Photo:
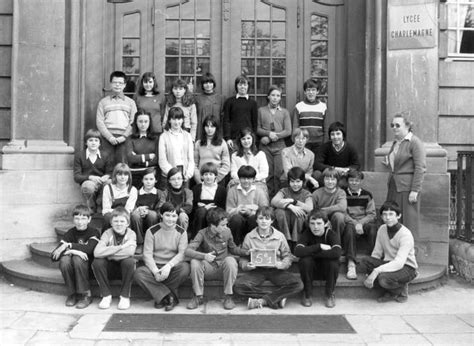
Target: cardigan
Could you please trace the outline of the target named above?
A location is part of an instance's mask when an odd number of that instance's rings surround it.
[[[226,205],[226,201],[227,191],[225,188],[220,185],[217,185],[217,189],[213,200],[203,200],[202,201],[201,196],[202,189],[203,183],[196,185],[193,188],[193,209],[196,209],[199,202],[206,204],[215,203],[216,206],[225,209]]]
[[[290,115],[287,109],[283,108],[279,106],[275,109],[275,114],[272,114],[269,105],[258,108],[258,114],[257,135],[261,137],[269,136],[270,132],[275,132],[279,139],[283,139],[291,135],[291,122]]]
[[[179,148],[173,148],[171,136],[174,136],[168,129],[160,136],[158,162],[163,176],[166,177],[168,172],[171,168],[176,167],[175,154],[176,150],[181,150],[182,157],[184,161],[183,168],[183,173],[186,179],[188,180],[193,177],[194,171],[194,163],[193,142],[190,134],[182,129],[183,139],[183,145]]]
[[[81,184],[85,181],[88,180],[90,175],[95,175],[101,177],[105,175],[111,175],[113,170],[113,163],[109,156],[99,151],[98,154],[97,159],[93,164],[86,156],[86,149],[80,152],[75,154],[74,161],[74,170],[73,168],[74,181],[79,184]]]
[[[249,153],[248,155],[238,156],[236,151],[232,154],[231,163],[231,178],[237,181],[239,178],[237,173],[239,168],[244,165],[249,165],[253,167],[257,172],[255,180],[265,182],[265,181],[269,174],[269,168],[266,156],[263,151],[258,151],[256,155]]]

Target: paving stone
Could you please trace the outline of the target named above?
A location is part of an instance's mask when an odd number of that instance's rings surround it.
[[[454,334],[450,333],[451,334],[423,334],[433,345],[467,345],[471,346],[474,345],[474,333],[458,333]]]
[[[472,314],[457,314],[456,316],[461,319],[467,323],[471,326],[474,327],[474,313]]]
[[[9,327],[19,318],[25,314],[25,312],[21,311],[0,311],[0,327],[1,329],[5,329]],[[2,299],[7,299],[4,297],[2,297]]]
[[[312,345],[310,346],[319,345],[331,344],[350,345],[365,345],[363,338],[357,334],[304,334],[298,334],[295,339],[298,340],[299,345]],[[291,340],[289,344],[295,344]]]
[[[378,342],[370,342],[366,345],[418,345],[416,346],[425,345],[432,345],[423,335],[417,334],[391,334],[389,335],[381,335],[381,340]]]
[[[402,316],[404,320],[408,323],[417,331],[421,333],[467,333],[474,332],[474,328],[461,319],[454,315],[448,315],[444,314],[442,315],[406,315]]]
[[[160,338],[152,338],[148,335],[146,335],[141,338],[139,337],[138,339],[134,339],[131,345],[136,346],[162,346],[163,344],[163,340]]]
[[[232,334],[216,333],[217,334],[203,333],[174,333],[170,334],[163,334],[163,341],[162,345],[172,346],[179,345],[185,346],[190,344],[191,339],[193,346],[200,346],[213,345],[217,346],[224,345],[234,345],[234,342],[232,340]]]
[[[84,315],[79,319],[74,327],[69,334],[73,339],[98,339],[99,335],[101,334],[102,330],[109,319],[112,313],[102,314],[97,314],[92,314]]]
[[[120,339],[116,338],[118,339],[98,340],[95,344],[95,346],[108,346],[112,345],[116,346],[127,345],[127,346],[131,344],[133,340],[129,339],[125,340]]]
[[[4,345],[22,345],[26,344],[26,342],[34,336],[36,332],[36,330],[26,330],[6,329],[2,329],[4,330],[0,330],[0,336],[1,344]]]
[[[375,316],[367,315],[346,315],[346,317],[349,322],[358,333],[370,333],[385,334],[389,333],[398,334],[413,334],[417,333],[414,329],[403,320],[400,316],[394,315],[379,315]]]
[[[21,330],[29,330],[52,331],[62,331],[66,332],[72,329],[79,317],[79,315],[56,314],[50,313],[28,312],[18,319],[12,324],[11,328]]]
[[[67,332],[58,332],[38,331],[27,343],[27,345],[67,345],[69,346],[73,345],[88,346],[93,346],[95,342],[94,340],[76,339],[71,339]]]

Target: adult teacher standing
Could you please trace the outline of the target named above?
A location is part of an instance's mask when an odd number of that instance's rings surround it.
[[[412,123],[408,118],[408,114],[404,113],[398,113],[394,116],[390,125],[394,134],[394,140],[385,163],[390,169],[390,173],[388,184],[387,200],[395,201],[401,207],[402,215],[401,222],[414,233],[419,234],[420,194],[426,168],[426,154],[423,142],[416,136],[412,133]]]

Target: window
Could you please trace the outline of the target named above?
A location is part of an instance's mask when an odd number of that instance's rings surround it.
[[[474,57],[474,0],[449,0],[446,2],[447,10],[447,43],[448,55],[451,57],[461,57],[465,56],[470,57]]]
[[[140,74],[140,46],[141,42],[140,33],[141,13],[131,13],[123,16],[122,31],[121,35],[122,37],[122,68],[128,78],[128,82],[123,92],[128,96],[132,96],[135,90],[135,87]]]
[[[320,15],[312,14],[311,17],[311,78],[321,82],[321,88],[318,95],[321,100],[325,102],[327,97],[328,66],[328,18]]]

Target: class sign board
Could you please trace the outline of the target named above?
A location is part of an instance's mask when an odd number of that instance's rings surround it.
[[[276,257],[276,249],[252,249],[251,254],[250,252],[251,258],[251,263],[258,267],[275,267],[276,265],[277,258]]]
[[[431,2],[426,4],[420,4],[397,6],[389,6],[388,11],[388,50],[412,49],[429,48],[435,47],[436,43],[436,33],[437,27],[436,8]]]

